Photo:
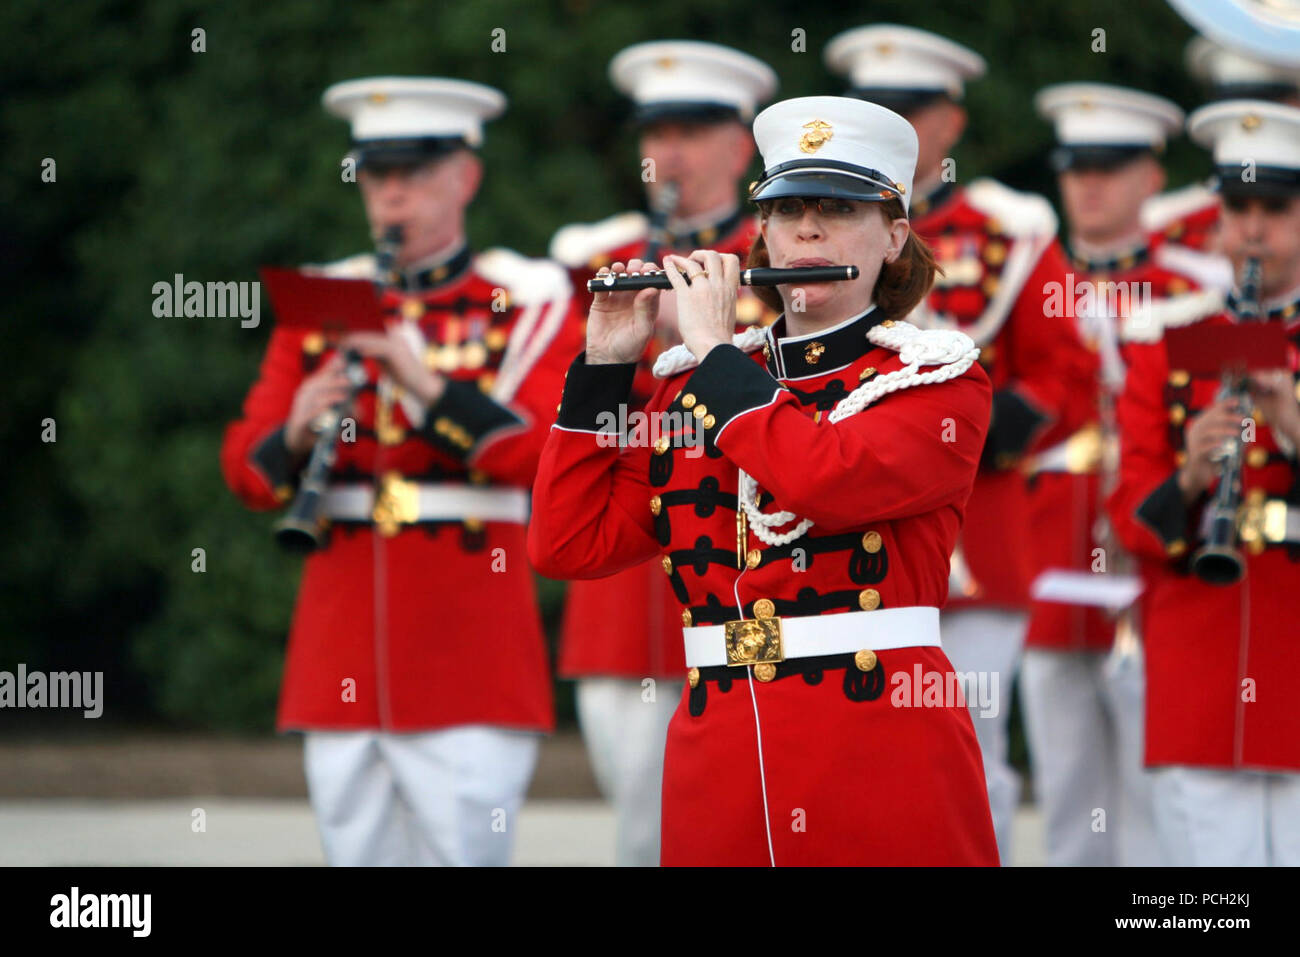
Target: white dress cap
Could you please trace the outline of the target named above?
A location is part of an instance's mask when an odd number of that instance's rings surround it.
[[[876,104],[850,97],[819,96],[784,100],[764,109],[754,121],[753,133],[765,166],[763,177],[752,190],[750,198],[755,201],[783,196],[838,196],[873,202],[897,197],[907,209],[918,155],[918,140],[914,128],[903,116]]]
[[[1211,149],[1223,192],[1250,195],[1293,195],[1300,191],[1300,108],[1261,100],[1226,100],[1197,109],[1188,119],[1188,132],[1194,141]]]
[[[972,50],[936,34],[906,26],[882,24],[856,28],[838,34],[826,46],[824,56],[828,69],[837,74],[847,76],[854,91],[897,90],[943,92],[956,99],[962,98],[965,82],[982,76],[987,68],[984,59]]]
[[[370,141],[390,141],[432,139],[463,140],[466,145],[476,147],[481,144],[483,123],[500,115],[505,110],[506,98],[502,93],[485,85],[453,79],[401,77],[375,77],[342,82],[329,87],[321,99],[329,112],[350,122],[353,141],[360,146]]]
[[[658,118],[723,115],[734,113],[735,117],[748,123],[758,105],[771,97],[777,88],[777,76],[769,66],[756,58],[724,46],[704,42],[679,40],[641,43],[622,50],[610,62],[609,73],[614,86],[637,104],[637,122],[647,122]]]
[[[1196,36],[1189,42],[1185,54],[1188,70],[1195,78],[1212,87],[1217,98],[1277,98],[1296,95],[1300,90],[1300,64],[1288,67],[1266,62],[1239,50],[1222,45],[1204,36]]]
[[[1156,151],[1163,149],[1168,136],[1182,128],[1183,112],[1175,103],[1161,97],[1117,86],[1093,83],[1068,83],[1045,87],[1035,96],[1035,105],[1040,115],[1054,124],[1058,142],[1065,146],[1128,146],[1149,148]]]

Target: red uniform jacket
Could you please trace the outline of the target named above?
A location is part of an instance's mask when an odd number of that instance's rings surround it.
[[[684,669],[680,608],[657,562],[649,562],[603,579],[572,582],[568,590],[562,630],[558,673],[566,678],[609,676],[639,680],[649,676],[679,678]],[[550,255],[568,268],[584,309],[592,301],[585,284],[601,266],[645,256],[648,247],[649,223],[644,215],[629,212],[589,226],[569,226],[556,233]],[[717,226],[681,236],[670,236],[655,258],[660,261],[667,252],[688,255],[699,247],[737,255],[744,262],[758,228],[755,218],[739,212]],[[658,387],[650,368],[667,343],[662,336],[652,340],[634,381],[630,408],[640,410]],[[736,304],[740,325],[769,324],[776,316],[746,289]]]
[[[1182,294],[1198,286],[1196,277],[1183,270],[1187,253],[1166,257],[1167,245],[1155,242],[1104,262],[1071,258],[1076,294],[1067,298],[1076,307],[1071,311],[1086,347],[1100,356],[1099,378],[1094,387],[1095,415],[1078,433],[1028,461],[1035,575],[1059,571],[1091,572],[1121,571],[1127,564],[1102,523],[1102,496],[1114,483],[1114,474],[1102,476],[1107,449],[1117,443],[1113,405],[1123,385],[1126,347],[1119,330],[1138,307]],[[1052,601],[1033,601],[1026,643],[1035,648],[1074,651],[1105,651],[1112,647],[1116,615],[1101,607]],[[1097,565],[1094,549],[1103,548],[1104,567]]]
[[[587,366],[581,356],[571,365],[559,419],[542,455],[529,534],[530,558],[547,575],[569,578],[600,577],[658,556],[683,621],[699,626],[762,615],[755,603],[780,616],[818,616],[908,606],[940,606],[947,591],[947,568],[984,441],[991,397],[986,375],[971,362],[969,339],[942,333],[918,333],[930,344],[964,343],[968,368],[946,381],[902,389],[835,423],[828,414],[857,387],[903,368],[899,353],[875,340],[918,332],[909,323],[884,323],[871,311],[813,336],[785,338],[784,321],[745,333],[737,346],[716,346],[697,367],[683,347],[660,358],[663,383],[648,407],[666,432],[621,449],[599,434],[603,415],[628,397],[636,366]],[[685,692],[668,731],[663,798],[662,860],[664,864],[994,863],[997,859],[978,749],[964,702],[920,709],[894,705],[885,688],[895,675],[952,673],[945,654],[936,646],[882,650],[870,672],[855,668],[852,655],[790,660],[766,684],[740,668],[704,668]],[[816,523],[803,536],[783,545],[767,545],[737,521],[740,469],[757,480],[757,506],[767,513],[786,510]]]
[[[1219,381],[1170,368],[1161,329],[1196,321],[1231,324],[1216,293],[1195,293],[1163,305],[1147,342],[1130,344],[1128,381],[1119,405],[1121,452],[1119,484],[1107,505],[1123,544],[1139,557],[1145,585],[1141,606],[1146,656],[1146,763],[1150,766],[1177,764],[1219,768],[1300,771],[1300,711],[1294,704],[1300,688],[1300,621],[1293,600],[1300,580],[1300,553],[1292,546],[1270,546],[1257,555],[1243,549],[1247,567],[1243,581],[1233,586],[1209,586],[1190,573],[1190,559],[1200,544],[1200,519],[1207,496],[1186,507],[1175,480],[1182,462],[1186,424],[1215,399]],[[1300,504],[1300,487],[1295,457],[1282,452],[1266,424],[1258,425],[1255,442],[1246,446],[1243,473],[1244,498],[1260,493]],[[1288,321],[1280,308],[1273,320],[1289,322],[1293,343],[1300,337],[1295,303]],[[1296,369],[1298,356],[1293,349],[1290,362]]]
[[[1065,289],[1066,265],[1056,234],[1057,218],[1043,198],[1014,191],[991,180],[978,180],[968,188],[947,185],[931,196],[913,201],[912,228],[931,244],[945,273],[911,320],[924,327],[955,327],[973,337],[994,389],[992,420],[980,472],[972,494],[959,551],[969,574],[954,560],[954,590],[950,607],[989,606],[1026,608],[1033,564],[1027,488],[1019,466],[1025,453],[1054,444],[1076,431],[1092,414],[1091,388],[1097,358],[1082,347],[1069,316],[1050,307],[1054,288]]]
[[[552,729],[551,685],[522,522],[483,520],[467,513],[460,519],[397,524],[336,520],[327,545],[306,560],[289,642],[278,717],[279,729],[369,729],[421,731],[477,722],[535,731]],[[578,344],[567,279],[557,266],[496,249],[471,260],[467,251],[436,270],[393,278],[383,303],[417,327],[426,344],[425,360],[449,376],[447,392],[416,427],[401,400],[380,403],[378,368],[367,360],[370,383],[357,400],[355,442],[341,441],[330,482],[399,489],[380,480],[398,478],[451,490],[494,490],[525,499],[561,388],[565,365]],[[298,384],[325,358],[320,335],[276,329],[240,420],[228,427],[222,450],[222,469],[232,490],[252,509],[273,509],[291,498],[301,463],[291,461],[282,431]],[[367,255],[325,269],[331,275],[373,278],[375,260]]]

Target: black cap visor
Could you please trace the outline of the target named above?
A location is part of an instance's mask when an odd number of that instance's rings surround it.
[[[955,102],[950,94],[945,89],[918,88],[860,87],[849,90],[847,95],[871,102],[903,115],[942,100]]]
[[[878,202],[902,198],[897,191],[876,181],[844,173],[812,170],[782,173],[772,178],[762,181],[751,195],[750,200],[757,202],[786,197],[828,198],[840,198],[857,201]]]
[[[1049,165],[1057,174],[1068,171],[1097,170],[1108,171],[1117,169],[1145,155],[1154,155],[1152,146],[1140,144],[1087,144],[1083,145],[1062,145],[1054,148],[1049,156]]]
[[[390,170],[416,167],[467,146],[462,137],[423,137],[396,139],[370,140],[354,142],[352,155],[357,156],[357,169],[364,169],[377,173]]]
[[[1217,180],[1216,189],[1222,196],[1245,198],[1289,198],[1300,194],[1300,169],[1294,168],[1260,166],[1252,168],[1243,166],[1219,165],[1216,169]]]
[[[639,104],[636,108],[632,118],[633,125],[640,128],[659,123],[679,122],[704,124],[740,120],[739,113],[735,106],[711,101],[688,102],[684,101],[664,101]]]

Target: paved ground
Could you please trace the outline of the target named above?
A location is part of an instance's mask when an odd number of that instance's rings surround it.
[[[0,742],[0,865],[320,865],[324,861],[306,795],[299,740],[295,737],[248,740],[174,735],[113,733],[76,738],[10,738]],[[598,795],[579,735],[566,731],[546,740],[516,835],[515,864],[526,866],[597,866],[613,864],[613,813]],[[1017,817],[1015,865],[1043,863],[1041,819],[1027,804]],[[195,808],[203,811],[205,831],[194,831]]]
[[[64,799],[0,802],[0,865],[136,866],[319,865],[324,863],[309,805],[303,800],[199,798],[188,800],[138,801],[91,801]],[[530,800],[521,812],[514,863],[523,866],[600,866],[613,864],[613,813],[599,800]],[[1017,817],[1015,865],[1042,864],[1041,823],[1037,813],[1026,807]],[[192,828],[195,808],[202,809],[207,830],[196,834]]]

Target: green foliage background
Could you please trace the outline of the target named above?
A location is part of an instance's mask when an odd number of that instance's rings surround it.
[[[360,202],[338,174],[347,131],[319,108],[319,95],[330,82],[372,74],[456,76],[492,84],[509,94],[511,109],[487,130],[485,186],[471,216],[472,241],[541,255],[554,228],[639,205],[635,143],[605,72],[610,57],[625,45],[651,39],[694,38],[732,45],[766,59],[782,77],[781,97],[842,91],[820,62],[820,50],[834,32],[869,21],[909,23],[946,34],[984,53],[991,73],[967,92],[972,126],[957,155],[959,179],[989,172],[1016,186],[1052,192],[1043,160],[1050,130],[1033,115],[1030,96],[1041,84],[1098,79],[1158,92],[1194,107],[1200,93],[1182,69],[1182,50],[1192,31],[1160,0],[1105,0],[1049,5],[1037,0],[878,0],[854,15],[831,3],[667,0],[646,4],[376,1],[360,3],[150,0],[65,3],[11,0],[1,7],[0,189],[5,296],[5,411],[0,426],[6,457],[0,492],[6,510],[0,556],[0,667],[104,669],[109,715],[215,729],[264,730],[271,727],[283,644],[297,582],[297,565],[273,550],[267,515],[245,512],[223,486],[216,461],[220,437],[254,375],[271,323],[244,331],[236,320],[160,319],[151,315],[152,285],[177,273],[202,281],[253,280],[259,264],[327,260],[368,246]],[[1203,175],[1206,160],[1183,141],[1168,156],[1173,184]],[[553,582],[545,589],[547,621],[554,630],[562,588]],[[191,52],[191,29],[206,30],[206,53]],[[490,53],[492,30],[506,30],[506,53]],[[206,549],[207,572],[190,571],[194,547]],[[57,422],[57,443],[41,442],[41,421]],[[57,161],[57,182],[40,181],[45,157]],[[1106,30],[1107,53],[1090,50],[1096,28]],[[805,30],[807,52],[791,51],[795,29]]]

